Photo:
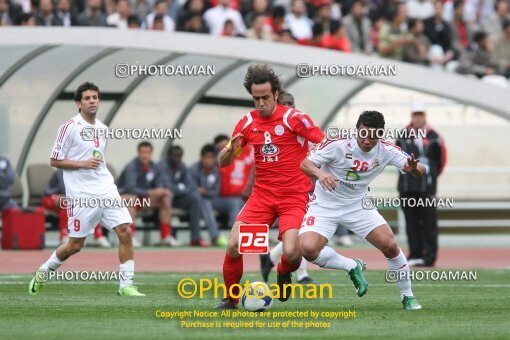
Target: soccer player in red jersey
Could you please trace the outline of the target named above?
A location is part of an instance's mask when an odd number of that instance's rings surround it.
[[[239,292],[233,289],[232,296],[228,295],[230,287],[240,282],[243,274],[243,257],[238,252],[239,228],[240,224],[265,224],[272,225],[277,217],[279,221],[279,239],[283,241],[283,254],[277,268],[278,274],[277,282],[280,287],[279,301],[286,301],[290,294],[290,286],[284,292],[283,285],[291,283],[291,273],[299,267],[301,260],[297,236],[308,204],[308,194],[312,185],[310,179],[300,171],[300,162],[306,157],[308,150],[308,140],[315,144],[323,140],[324,134],[312,121],[308,115],[280,104],[281,97],[283,93],[281,80],[269,65],[253,65],[248,68],[243,85],[253,98],[255,109],[244,116],[235,127],[231,141],[219,154],[220,168],[229,165],[248,143],[254,147],[255,165],[255,182],[252,193],[236,220],[232,229],[224,261],[223,273],[228,296],[215,307],[221,309],[236,309]]]

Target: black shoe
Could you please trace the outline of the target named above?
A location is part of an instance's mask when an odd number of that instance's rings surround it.
[[[220,303],[219,303],[213,308],[221,310],[233,309],[237,309],[237,303],[231,299],[229,298],[223,298]]]
[[[299,280],[298,279],[298,283],[302,285],[312,284],[314,285],[318,285],[318,284],[313,278],[309,276],[306,276]]]
[[[283,274],[278,274],[277,277],[277,283],[279,287],[279,291],[280,293],[278,299],[282,302],[284,302],[288,300],[292,292],[292,288],[290,285],[292,282],[292,275],[290,274],[285,275]],[[284,290],[284,285],[288,285],[285,288]]]
[[[274,267],[274,265],[270,258],[269,254],[261,254],[260,257],[260,261],[261,271],[263,279],[266,283],[268,282],[268,278],[272,268]]]

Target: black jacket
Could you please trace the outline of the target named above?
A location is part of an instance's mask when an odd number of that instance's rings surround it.
[[[435,195],[437,190],[437,179],[442,168],[444,146],[441,138],[437,132],[432,129],[427,129],[426,135],[426,139],[420,139],[410,138],[397,140],[396,145],[402,148],[409,156],[412,152],[420,162],[428,168],[426,176],[416,177],[409,173],[399,175],[398,186],[399,193],[408,192],[420,192]]]

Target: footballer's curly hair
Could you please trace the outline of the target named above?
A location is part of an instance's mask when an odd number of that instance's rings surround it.
[[[365,111],[359,116],[358,120],[356,124],[356,128],[359,128],[361,124],[362,124],[367,127],[373,128],[384,129],[385,123],[384,117],[383,114],[377,111]]]
[[[280,77],[276,75],[272,67],[266,64],[256,64],[254,65],[250,65],[244,79],[243,85],[248,93],[252,94],[252,85],[255,84],[259,85],[268,82],[270,82],[272,92],[274,95],[277,90],[280,94],[277,99],[278,103],[282,103],[280,101],[284,92],[283,87],[283,82]]]
[[[96,85],[92,83],[87,81],[79,85],[74,94],[74,102],[81,101],[83,93],[84,92],[88,90],[92,90],[97,92],[98,94],[98,98],[100,98],[101,94],[99,89]]]

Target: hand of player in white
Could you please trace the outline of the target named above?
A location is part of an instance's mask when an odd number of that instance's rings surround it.
[[[99,167],[101,163],[101,160],[98,158],[91,158],[91,159],[84,161],[83,162],[83,168],[88,169],[95,169]]]
[[[318,180],[320,184],[324,190],[331,191],[335,190],[337,183],[339,179],[332,175],[321,171]]]
[[[402,169],[406,172],[410,172],[417,169],[418,161],[415,157],[413,153],[412,152],[410,156],[407,160],[407,164]]]

